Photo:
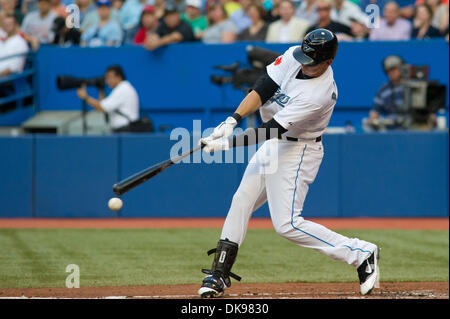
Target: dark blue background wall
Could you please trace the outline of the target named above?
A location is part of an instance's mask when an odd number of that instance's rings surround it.
[[[169,158],[170,147],[177,141],[172,141],[166,135],[140,135],[124,134],[119,136],[65,137],[42,135],[8,138],[0,138],[0,217],[107,217],[116,216],[107,207],[108,198],[113,197],[112,185],[119,180],[155,163]],[[325,156],[315,183],[311,185],[303,213],[304,217],[403,216],[448,216],[449,171],[448,132],[412,133],[404,133],[324,135]],[[134,217],[225,216],[234,192],[238,186],[246,164],[215,164],[193,163],[175,165],[154,178],[123,196],[124,204],[119,216]],[[269,216],[266,204],[254,216]]]
[[[214,126],[222,120],[224,116],[237,106],[244,94],[228,85],[223,88],[210,83],[210,74],[226,74],[213,69],[214,65],[229,64],[239,60],[244,66],[247,62],[245,47],[249,43],[238,43],[231,45],[204,45],[199,43],[189,44],[185,43],[161,48],[153,52],[148,51],[140,47],[128,46],[117,48],[66,48],[42,47],[38,52],[38,62],[39,104],[41,110],[80,109],[81,105],[74,91],[59,91],[56,86],[56,77],[61,74],[85,77],[97,76],[103,74],[106,67],[112,64],[122,64],[128,78],[138,91],[143,109],[151,111],[151,115],[157,125],[168,124],[190,128],[192,124],[192,119],[201,119],[205,125]],[[360,125],[361,117],[366,116],[373,103],[373,98],[377,90],[386,80],[380,64],[383,58],[391,54],[401,55],[407,63],[430,66],[430,78],[449,85],[448,43],[442,40],[389,42],[340,43],[337,57],[333,65],[335,77],[339,91],[339,99],[331,122],[331,126],[344,125],[346,120],[351,120],[354,125]],[[253,43],[283,53],[290,45]],[[96,96],[96,91],[90,91]]]

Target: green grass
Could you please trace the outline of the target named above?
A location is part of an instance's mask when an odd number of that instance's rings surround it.
[[[80,286],[112,286],[193,283],[199,283],[203,277],[200,268],[210,268],[213,256],[207,256],[206,251],[216,245],[220,233],[220,229],[0,229],[0,288],[51,287],[64,287],[67,274],[65,270],[68,264],[77,264],[80,268]],[[357,280],[355,268],[334,260],[313,250],[299,247],[277,235],[273,230],[249,229],[245,242],[241,247],[233,271],[243,277],[243,282],[353,282]],[[449,281],[449,231],[391,230],[346,230],[338,232],[350,237],[357,237],[377,244],[382,248],[380,263],[382,281]]]

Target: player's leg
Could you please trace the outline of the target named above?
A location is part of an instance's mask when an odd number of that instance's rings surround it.
[[[237,255],[238,249],[245,237],[252,212],[265,203],[267,199],[265,189],[264,178],[259,167],[258,161],[251,160],[247,167],[240,184],[236,192],[233,197],[232,202],[223,227],[221,236],[216,248],[208,253],[215,253],[211,270],[202,270],[209,275],[204,278],[201,288],[197,291],[202,298],[218,297],[222,295],[225,288],[231,285],[230,276],[240,281],[240,277],[232,273],[231,270]]]
[[[301,246],[315,249],[329,256],[334,259],[342,261],[354,266],[358,267],[366,263],[368,258],[378,254],[377,246],[369,242],[355,238],[349,238],[326,228],[319,224],[304,219],[301,215],[303,205],[309,186],[315,179],[323,156],[323,148],[321,143],[298,143],[286,141],[279,141],[279,153],[283,154],[279,160],[279,168],[276,174],[265,175],[266,189],[272,221],[278,234]]]

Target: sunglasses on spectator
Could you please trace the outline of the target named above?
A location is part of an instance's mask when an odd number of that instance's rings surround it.
[[[328,11],[332,8],[329,7],[317,7],[317,11]]]

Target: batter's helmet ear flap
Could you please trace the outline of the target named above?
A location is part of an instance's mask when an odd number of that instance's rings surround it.
[[[400,67],[405,63],[402,57],[401,57],[397,55],[392,55],[385,57],[382,61],[382,67],[385,73],[386,75],[388,71],[388,70],[395,67]]]

